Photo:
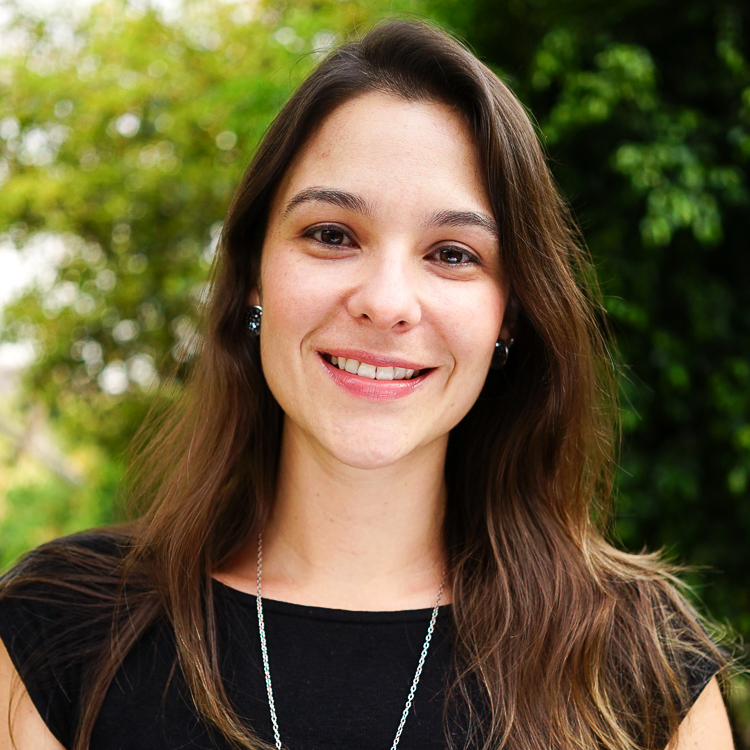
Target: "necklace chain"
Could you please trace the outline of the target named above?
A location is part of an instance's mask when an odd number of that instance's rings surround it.
[[[262,604],[261,584],[262,580],[262,532],[258,537],[257,576],[257,611],[262,657],[267,695],[276,748],[282,750],[282,746],[273,694]],[[446,573],[444,572],[437,598],[433,611],[415,674],[391,749],[396,750],[416,692],[433,634],[446,578]]]

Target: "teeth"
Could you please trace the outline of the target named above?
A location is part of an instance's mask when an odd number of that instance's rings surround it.
[[[375,379],[376,375],[377,367],[373,365],[362,363],[357,370],[358,375],[372,379]]]
[[[397,367],[379,367],[365,363],[361,363],[356,360],[328,355],[328,360],[335,366],[350,373],[371,379],[384,380],[392,380],[411,379],[418,371]]]

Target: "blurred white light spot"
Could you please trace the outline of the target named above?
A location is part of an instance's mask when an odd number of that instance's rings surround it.
[[[65,281],[55,285],[44,297],[43,302],[45,309],[52,311],[59,311],[66,307],[73,305],[78,298],[79,294],[79,289],[77,285],[69,281]]]
[[[129,384],[129,380],[126,366],[122,361],[116,360],[107,365],[100,373],[97,380],[99,385],[102,390],[111,395],[119,395],[123,393],[127,390]]]
[[[225,51],[225,56],[227,59],[235,62],[240,60],[247,52],[247,47],[242,44],[235,43],[228,45]]]
[[[149,75],[156,78],[161,77],[167,72],[168,68],[167,64],[162,60],[155,60],[149,65],[148,70]]]
[[[25,132],[22,139],[21,147],[18,153],[19,160],[22,164],[41,166],[51,163],[55,158],[60,147],[67,136],[68,128],[58,124],[54,124],[43,127],[34,127]]]
[[[115,340],[120,343],[124,343],[133,339],[138,335],[140,328],[138,324],[133,320],[129,319],[125,319],[116,324],[112,330],[112,335]]]
[[[126,266],[129,273],[134,274],[139,274],[144,272],[148,266],[148,259],[146,255],[142,253],[138,253],[128,258]]]
[[[324,57],[334,46],[337,40],[336,36],[333,32],[326,30],[321,30],[312,37],[312,47],[313,53],[316,58]]]
[[[0,235],[0,306],[8,303],[22,294],[28,289],[35,286],[45,291],[51,290],[57,281],[58,268],[70,254],[70,246],[75,241],[71,237],[49,232],[40,232],[31,236],[22,248],[18,248],[9,234]],[[62,306],[71,303],[76,296],[69,290],[61,293],[67,301],[63,301]]]
[[[20,128],[17,118],[8,116],[0,120],[0,136],[5,140],[9,140],[17,137],[20,133]]]
[[[104,269],[98,273],[95,282],[97,287],[103,291],[110,291],[115,287],[117,280],[116,274],[111,269]]]
[[[132,89],[136,87],[138,83],[139,77],[138,73],[134,71],[126,70],[118,77],[118,84],[121,88],[128,89]]]
[[[94,340],[85,340],[80,347],[80,354],[78,358],[82,359],[87,365],[92,365],[100,363],[103,361],[103,350],[101,344]]]
[[[174,360],[178,362],[184,362],[190,359],[197,352],[199,343],[199,337],[193,322],[188,316],[182,315],[173,319],[170,325],[172,332],[177,340],[171,350],[171,354]]]
[[[101,57],[95,54],[91,54],[86,57],[78,64],[77,69],[79,79],[84,80],[92,78],[101,64]]]
[[[131,232],[131,228],[129,224],[125,223],[119,223],[114,226],[112,233],[112,240],[116,243],[124,243],[130,238]]]
[[[67,99],[64,99],[57,102],[54,108],[54,113],[57,118],[62,119],[66,117],[72,113],[74,107],[73,102]]]
[[[245,3],[238,4],[232,14],[231,18],[234,23],[238,25],[245,25],[253,21],[256,16],[257,2],[243,2]]]
[[[36,356],[35,348],[32,342],[28,341],[10,342],[0,344],[0,370],[18,370],[23,369],[32,364]]]
[[[145,168],[150,168],[156,166],[164,172],[168,172],[178,170],[181,164],[180,158],[176,155],[174,145],[169,141],[160,141],[159,143],[146,146],[139,151],[138,161],[141,166]]]
[[[81,250],[81,255],[88,265],[95,267],[99,266],[105,262],[105,256],[98,244],[92,242],[86,244]]]
[[[96,149],[92,146],[87,146],[82,152],[79,158],[79,162],[83,171],[92,171],[99,165],[100,158]]]
[[[162,326],[164,322],[164,318],[162,312],[154,303],[146,301],[142,303],[138,308],[138,317],[143,327],[147,330],[153,330]]]
[[[212,262],[216,252],[221,236],[222,226],[222,222],[216,222],[211,226],[210,233],[211,238],[209,244],[204,249],[202,255],[205,262],[210,265]]]
[[[128,372],[131,380],[135,382],[140,386],[142,390],[147,391],[158,384],[158,378],[154,364],[153,358],[147,354],[138,354],[128,360]]]
[[[78,314],[84,316],[92,312],[96,306],[96,301],[90,294],[83,294],[76,300],[73,307]]]
[[[157,116],[154,122],[154,125],[157,131],[163,133],[171,129],[174,123],[174,118],[169,113],[163,112]]]
[[[140,128],[141,120],[136,114],[128,112],[122,115],[115,120],[114,123],[115,130],[124,137],[131,138],[137,134]]]
[[[296,32],[290,27],[282,27],[276,31],[273,35],[274,40],[286,47],[293,45],[298,38]]]
[[[216,145],[223,150],[229,150],[233,148],[237,142],[237,135],[231,131],[223,131],[216,136]]]
[[[195,21],[186,28],[187,35],[191,41],[193,46],[199,49],[212,51],[217,49],[222,43],[222,36],[218,31],[202,21]]]

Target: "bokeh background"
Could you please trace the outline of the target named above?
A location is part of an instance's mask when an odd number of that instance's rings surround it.
[[[122,513],[119,486],[129,442],[160,388],[175,394],[194,353],[193,335],[217,236],[234,186],[268,123],[294,87],[331,45],[384,16],[407,13],[434,19],[461,37],[509,83],[533,113],[559,183],[580,222],[599,270],[621,371],[623,436],[613,537],[628,550],[665,548],[672,559],[693,567],[688,577],[708,614],[742,636],[750,635],[750,282],[748,161],[750,157],[750,6],[737,0],[349,0],[126,2],[28,7],[0,2],[0,567],[6,568],[24,551],[55,536],[114,521]],[[750,749],[750,685],[738,676],[728,697],[739,748]]]

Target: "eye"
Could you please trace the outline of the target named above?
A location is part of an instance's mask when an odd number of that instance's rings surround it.
[[[445,246],[436,250],[434,254],[441,263],[454,266],[479,263],[478,258],[473,254],[462,248],[455,246]]]
[[[324,225],[311,228],[305,232],[303,236],[310,238],[322,244],[332,246],[351,246],[354,244],[350,237],[344,229],[336,225]]]

